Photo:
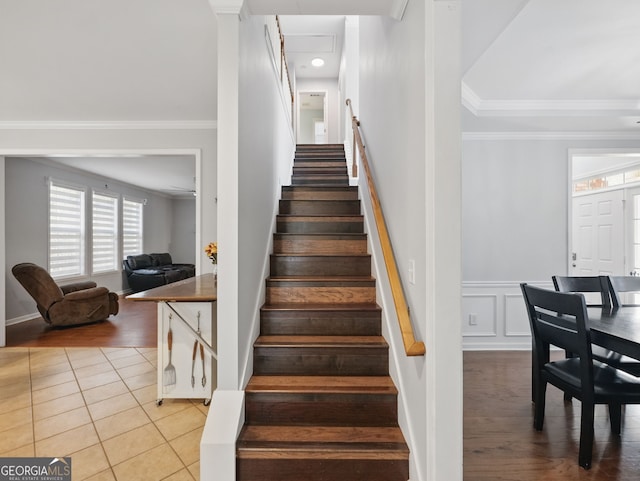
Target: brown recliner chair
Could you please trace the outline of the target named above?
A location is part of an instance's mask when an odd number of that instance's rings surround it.
[[[32,263],[19,263],[12,268],[12,273],[18,281],[35,300],[39,311],[46,322],[54,326],[68,326],[89,323],[107,319],[111,315],[117,315],[119,307],[117,294],[109,291],[106,287],[97,287],[96,282],[86,281],[59,286],[45,269]]]

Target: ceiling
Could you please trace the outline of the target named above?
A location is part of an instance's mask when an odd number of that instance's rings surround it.
[[[463,106],[462,123],[464,131],[554,131],[575,132],[614,131],[640,135],[640,34],[640,1],[629,0],[463,0],[461,61],[463,70],[462,86]]]
[[[295,77],[299,79],[318,78],[328,78],[337,79],[340,67],[344,39],[345,17],[321,15],[317,16],[298,16],[284,15],[279,17],[281,29],[283,35],[288,68],[291,73],[295,72]],[[311,61],[315,58],[322,58],[326,63],[321,67],[313,67]]]
[[[107,2],[88,2],[81,0],[0,0],[0,64],[0,126],[18,122],[43,122],[194,121],[215,122],[217,108],[216,91],[216,21],[209,0],[111,0]],[[461,119],[464,133],[527,132],[607,132],[640,139],[640,1],[630,0],[462,0],[462,98]],[[344,15],[356,14],[385,14],[399,19],[408,0],[246,0],[247,13],[280,14],[289,60],[298,78],[337,78],[343,40]],[[149,172],[147,163],[154,165],[153,171],[169,173],[165,178],[124,174],[130,183],[133,178],[146,179],[146,188],[171,193],[193,189],[193,159],[157,157],[108,159],[110,178],[139,164],[141,172]],[[64,161],[70,166],[104,170],[104,158],[90,157],[82,161],[71,156]],[[324,56],[326,63],[322,70],[309,66],[311,57]]]
[[[66,167],[87,172],[104,177],[110,178],[123,183],[136,186],[150,191],[159,192],[170,197],[179,198],[193,199],[196,191],[195,168],[195,156],[185,155],[133,155],[127,154],[118,156],[106,155],[57,155],[46,158],[51,162],[61,164]]]

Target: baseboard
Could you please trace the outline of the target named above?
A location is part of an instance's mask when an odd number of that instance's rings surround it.
[[[35,313],[25,315],[11,319],[7,319],[5,322],[5,326],[9,326],[18,324],[36,319],[42,316],[37,312],[36,311]]]

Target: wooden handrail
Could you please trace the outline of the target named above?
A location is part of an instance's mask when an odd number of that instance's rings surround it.
[[[418,356],[426,354],[424,342],[415,339],[408,306],[406,301],[393,250],[387,229],[381,205],[377,193],[360,132],[360,121],[354,116],[350,98],[345,101],[349,107],[352,120],[352,125],[355,141],[359,149],[362,165],[366,175],[375,220],[383,254],[385,266],[390,283],[400,329],[406,354],[410,356]]]

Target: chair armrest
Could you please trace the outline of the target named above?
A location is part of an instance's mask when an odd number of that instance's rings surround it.
[[[102,296],[107,296],[109,292],[108,288],[104,287],[94,287],[90,288],[72,292],[64,296],[63,301],[80,301],[84,300],[91,299]]]
[[[61,285],[60,288],[65,295],[76,291],[83,290],[96,287],[98,285],[92,281],[82,281],[63,285]]]

